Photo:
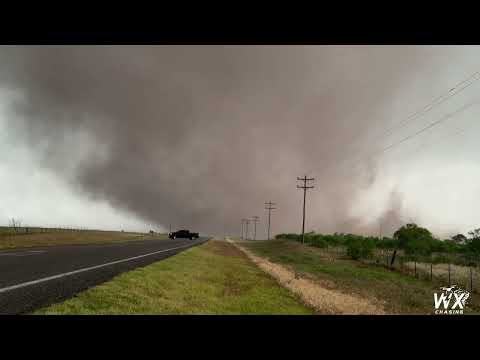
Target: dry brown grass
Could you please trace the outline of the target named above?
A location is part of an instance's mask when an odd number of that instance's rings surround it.
[[[245,254],[236,247],[224,241],[214,240],[213,240],[208,243],[208,246],[209,250],[219,255],[235,257],[245,257]]]
[[[278,281],[282,285],[297,295],[308,305],[316,309],[319,313],[330,314],[373,314],[378,315],[385,314],[383,306],[379,301],[363,298],[324,287],[321,283],[312,280],[298,274],[281,265],[273,263],[263,258],[257,256],[239,245],[232,242],[235,245],[254,263]]]
[[[452,264],[450,266],[450,277],[452,283],[468,289],[470,288],[470,267]],[[448,279],[449,268],[448,264],[442,263],[440,264],[433,264],[432,269],[433,278],[440,279],[444,281]],[[416,265],[417,272],[423,277],[429,278],[430,274],[430,263],[425,263],[417,262]],[[472,268],[473,288],[479,290],[480,286],[480,271],[476,268]],[[408,262],[402,265],[409,270],[411,274],[414,270],[415,262]]]
[[[63,232],[37,233],[17,235],[12,235],[0,236],[0,249],[4,249],[24,247],[50,246],[55,245],[72,245],[98,243],[109,243],[122,241],[141,240],[157,238],[166,238],[166,235],[151,235],[134,233],[102,231],[81,231],[77,232]]]

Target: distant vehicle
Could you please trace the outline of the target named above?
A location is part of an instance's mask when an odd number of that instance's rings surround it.
[[[199,238],[199,233],[193,233],[188,230],[178,230],[180,231],[173,232],[169,234],[169,238],[171,239],[182,238],[187,238],[192,240],[195,239]]]

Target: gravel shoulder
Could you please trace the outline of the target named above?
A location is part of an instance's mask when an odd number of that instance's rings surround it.
[[[261,269],[274,278],[281,285],[300,297],[305,304],[312,307],[320,314],[344,314],[348,315],[359,314],[373,314],[377,315],[386,314],[382,304],[378,301],[372,302],[371,300],[357,296],[346,294],[342,292],[326,288],[318,282],[301,275],[282,265],[270,261],[254,254],[246,248],[230,240],[226,240],[233,244]]]

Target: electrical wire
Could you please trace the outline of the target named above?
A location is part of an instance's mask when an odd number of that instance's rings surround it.
[[[380,134],[372,140],[391,135],[395,129],[401,128],[410,123],[418,119],[433,109],[437,106],[445,102],[456,95],[462,92],[467,88],[474,84],[476,81],[480,80],[480,71],[477,71],[472,74],[452,87],[449,91],[437,97],[424,106],[419,110],[409,116],[381,134]],[[333,165],[338,164],[338,162],[334,164],[332,162],[327,168],[328,171]],[[345,158],[341,163],[342,165],[349,159]],[[409,139],[405,139],[401,142],[408,140]],[[420,131],[423,132],[424,128]],[[311,170],[309,173],[313,172]]]

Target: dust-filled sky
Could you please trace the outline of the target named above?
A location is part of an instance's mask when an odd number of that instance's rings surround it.
[[[19,47],[1,46],[0,57],[0,224],[15,216],[32,225],[56,225],[139,230],[185,227],[209,234],[239,234],[241,218],[259,215],[258,237],[265,237],[265,201],[275,201],[278,208],[272,213],[272,233],[301,231],[302,192],[296,188],[297,176],[315,176],[315,188],[308,191],[306,229],[321,232],[347,231],[378,234],[381,222],[384,233],[389,234],[402,223],[413,221],[430,228],[437,236],[446,236],[480,226],[477,207],[480,196],[480,156],[477,138],[478,130],[480,76],[468,78],[479,70],[480,48],[457,46],[31,46]]]

